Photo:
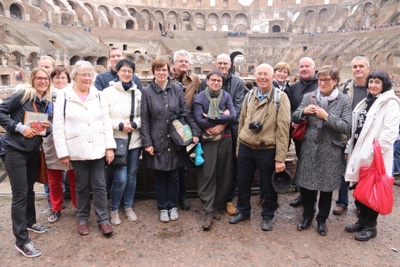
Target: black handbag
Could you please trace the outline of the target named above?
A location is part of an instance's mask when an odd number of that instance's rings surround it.
[[[127,139],[119,138],[115,138],[116,146],[117,147],[115,151],[114,152],[114,159],[111,163],[110,165],[113,166],[127,166],[128,164],[128,158],[129,146],[131,138],[132,133],[129,133]],[[130,121],[133,121],[134,113],[135,101],[134,97],[135,93],[134,89],[132,92],[131,111],[130,117]]]
[[[187,146],[193,142],[193,138],[192,131],[190,127],[186,122],[184,118],[186,116],[184,115],[177,115],[179,116],[174,116],[170,119],[169,128],[169,133],[172,140],[175,146],[179,149]]]

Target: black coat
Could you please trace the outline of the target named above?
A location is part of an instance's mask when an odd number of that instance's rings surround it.
[[[156,170],[167,171],[174,170],[186,164],[187,155],[185,149],[177,150],[169,136],[168,125],[170,120],[170,116],[174,113],[178,114],[183,113],[187,114],[185,120],[191,128],[193,136],[200,137],[200,130],[195,123],[192,116],[189,111],[183,92],[182,88],[175,84],[168,77],[168,83],[164,91],[156,84],[154,78],[151,84],[143,89],[141,104],[141,117],[142,127],[141,129],[142,147],[154,146],[154,156],[146,155],[146,163],[148,168]]]
[[[301,79],[292,85],[291,85],[287,91],[291,106],[291,113],[293,114],[297,109],[300,105],[302,101],[304,95],[311,92],[316,90],[318,87],[318,82],[317,73],[315,73],[311,80],[305,80]]]

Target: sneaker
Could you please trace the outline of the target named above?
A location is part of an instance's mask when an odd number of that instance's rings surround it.
[[[116,211],[112,211],[110,212],[111,224],[113,225],[117,225],[121,224],[121,219],[120,221],[118,210],[114,210]]]
[[[176,207],[175,207],[169,210],[169,218],[171,221],[175,221],[178,220],[179,217],[178,212]]]
[[[137,220],[137,217],[135,213],[132,208],[126,208],[124,212],[126,217],[129,221],[133,222]]]
[[[168,210],[160,210],[160,218],[159,218],[161,222],[167,222],[169,221]]]
[[[52,211],[49,217],[48,218],[48,222],[53,223],[57,221],[61,214],[61,212]]]
[[[33,224],[32,226],[28,226],[27,229],[30,231],[32,231],[36,233],[43,233],[47,231],[47,229],[43,226],[42,226],[38,223]]]
[[[26,257],[30,258],[37,257],[41,255],[41,251],[40,250],[35,248],[33,242],[30,242],[24,245],[15,245],[15,247],[20,253]]]

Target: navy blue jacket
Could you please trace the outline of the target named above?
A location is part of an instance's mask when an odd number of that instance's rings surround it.
[[[98,75],[97,76],[94,84],[96,88],[100,91],[102,91],[106,88],[110,86],[109,83],[110,81],[114,81],[117,76],[117,72],[116,72],[111,69],[110,70],[102,73]],[[142,85],[138,76],[134,74],[132,79],[137,86],[137,88],[141,91],[143,90]]]

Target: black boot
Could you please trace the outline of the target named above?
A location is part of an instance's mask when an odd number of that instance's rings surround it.
[[[346,226],[345,229],[346,231],[351,233],[355,232],[359,232],[363,230],[367,222],[367,219],[365,215],[360,213],[360,214],[356,223]]]
[[[367,241],[377,236],[377,233],[376,222],[370,223],[372,222],[368,222],[363,229],[363,230],[355,235],[355,239],[359,241]]]

